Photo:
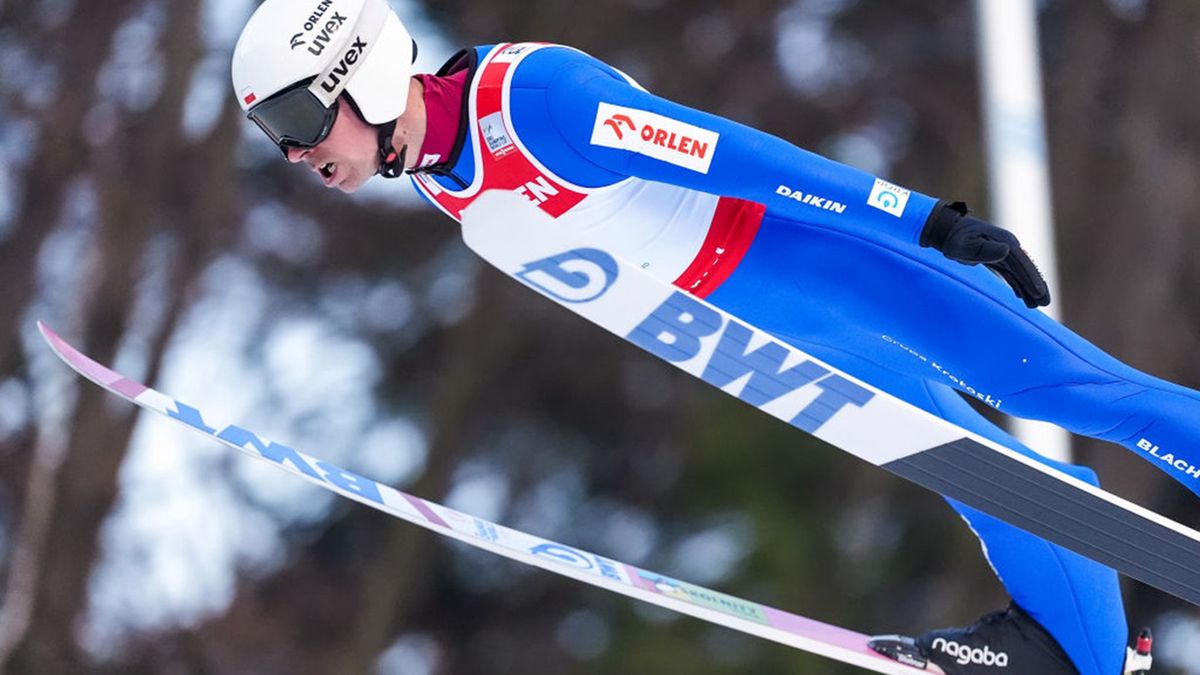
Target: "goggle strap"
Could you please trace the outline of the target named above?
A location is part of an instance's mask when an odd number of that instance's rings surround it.
[[[341,54],[341,58],[335,58],[317,76],[309,86],[309,91],[327,108],[333,104],[373,49],[386,24],[390,9],[386,0],[365,0],[362,10],[352,30],[342,32],[344,37],[334,55]],[[364,37],[366,33],[365,46],[357,55],[352,64],[345,61],[346,48]],[[326,84],[333,79],[333,87],[326,88]]]

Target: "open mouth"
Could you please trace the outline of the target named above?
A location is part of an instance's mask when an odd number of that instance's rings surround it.
[[[320,166],[318,170],[322,177],[328,179],[332,177],[336,169],[336,165],[332,161]]]

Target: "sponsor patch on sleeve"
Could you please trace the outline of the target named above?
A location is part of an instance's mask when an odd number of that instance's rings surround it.
[[[720,134],[674,119],[647,111],[618,106],[602,102],[599,105],[591,140],[592,145],[627,150],[700,173],[705,174],[709,172]]]
[[[873,207],[879,209],[897,217],[902,217],[911,195],[911,191],[895,185],[881,179],[876,179],[874,186],[868,200],[868,204]]]

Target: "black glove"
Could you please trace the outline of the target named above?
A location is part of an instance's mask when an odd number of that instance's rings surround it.
[[[984,264],[1001,276],[1029,308],[1049,305],[1050,294],[1044,278],[1011,232],[972,216],[963,202],[946,203],[940,202],[927,221],[921,234],[920,245],[937,249],[950,259],[969,265]]]

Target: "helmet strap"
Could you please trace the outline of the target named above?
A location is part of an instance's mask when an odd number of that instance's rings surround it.
[[[407,146],[397,153],[393,145],[392,137],[397,125],[396,121],[392,121],[381,126],[379,130],[379,151],[380,163],[377,173],[385,178],[397,178],[404,174]]]

